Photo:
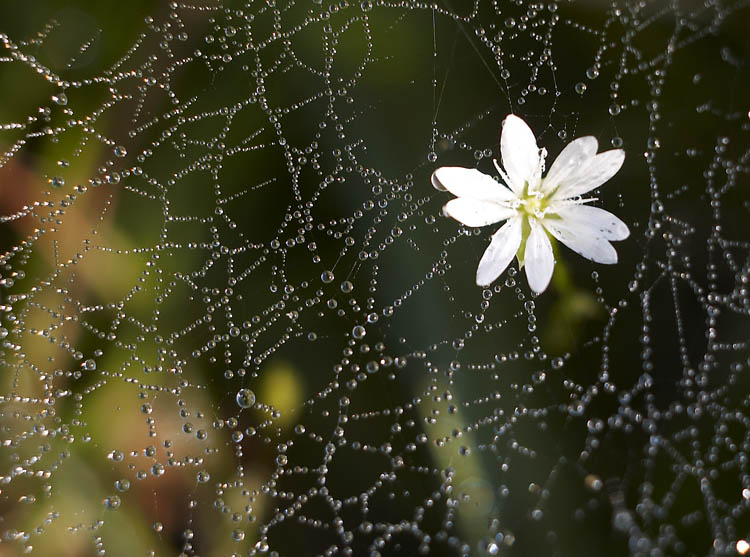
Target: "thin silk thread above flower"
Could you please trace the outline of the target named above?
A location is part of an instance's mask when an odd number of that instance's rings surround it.
[[[479,227],[506,221],[492,236],[490,244],[480,260],[476,275],[476,285],[487,287],[501,275],[515,256],[521,268],[525,267],[529,286],[536,294],[546,290],[552,276],[555,262],[549,234],[577,253],[597,263],[612,264],[617,263],[617,254],[610,242],[626,239],[630,234],[627,225],[610,212],[587,204],[597,199],[580,197],[602,185],[615,175],[622,166],[625,155],[623,149],[614,149],[597,154],[598,142],[593,136],[580,137],[569,143],[560,153],[544,178],[546,150],[537,146],[535,136],[525,121],[514,115],[508,115],[503,122],[500,144],[503,168],[493,161],[504,185],[476,169],[459,167],[442,167],[435,170],[431,179],[435,189],[449,192],[457,196],[442,207],[444,214],[469,227]]]

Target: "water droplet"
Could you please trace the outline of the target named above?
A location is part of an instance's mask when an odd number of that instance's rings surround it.
[[[242,408],[249,408],[253,406],[256,401],[256,397],[255,393],[251,389],[243,388],[238,391],[236,395],[236,401],[238,405]]]
[[[633,523],[632,517],[629,511],[625,510],[618,510],[615,514],[613,518],[613,522],[614,528],[620,531],[625,532],[630,528]]]
[[[603,486],[603,482],[597,475],[593,474],[588,474],[584,479],[584,483],[589,490],[597,492],[601,490]]]
[[[119,496],[115,495],[107,497],[103,500],[104,507],[110,510],[115,510],[119,508],[121,504],[121,500]]]

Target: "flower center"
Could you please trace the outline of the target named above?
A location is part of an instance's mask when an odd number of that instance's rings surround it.
[[[542,218],[546,211],[547,205],[547,201],[542,193],[538,191],[530,193],[524,192],[524,194],[520,200],[520,210],[529,216],[533,216],[538,218]]]

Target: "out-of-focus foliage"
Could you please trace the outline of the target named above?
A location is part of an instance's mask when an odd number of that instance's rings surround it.
[[[311,555],[315,554],[698,555],[747,552],[749,488],[747,395],[748,339],[748,84],[748,2],[415,2],[288,0],[246,2],[2,2],[0,12],[0,555]],[[491,231],[465,229],[439,214],[446,197],[432,188],[428,177],[437,166],[462,165],[492,171],[501,121],[510,111],[525,117],[553,158],[572,138],[587,134],[628,153],[624,168],[599,194],[602,204],[624,218],[632,232],[616,266],[597,266],[558,246],[552,287],[535,299],[513,268],[490,289],[477,288],[473,276]]]

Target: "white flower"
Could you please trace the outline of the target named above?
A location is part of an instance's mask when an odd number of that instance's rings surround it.
[[[534,292],[541,293],[546,289],[552,276],[555,261],[548,233],[579,254],[597,263],[612,264],[617,263],[617,253],[609,241],[626,239],[630,230],[619,218],[607,211],[588,205],[597,199],[580,197],[604,183],[617,173],[624,161],[624,150],[616,149],[597,154],[598,142],[592,135],[575,139],[564,148],[543,179],[546,151],[538,148],[533,132],[521,118],[510,114],[503,122],[500,145],[504,170],[494,161],[504,185],[476,169],[457,167],[441,167],[434,171],[431,182],[437,190],[446,191],[458,196],[444,205],[443,213],[470,227],[485,226],[506,220],[505,224],[496,231],[478,266],[476,277],[477,285],[486,287],[499,277],[516,255],[520,267],[525,267],[529,285]]]

